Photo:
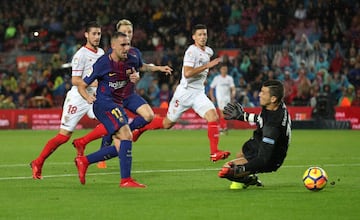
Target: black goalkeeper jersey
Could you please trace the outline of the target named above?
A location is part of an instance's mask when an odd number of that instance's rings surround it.
[[[282,103],[277,110],[273,111],[267,110],[263,108],[259,115],[255,116],[257,127],[253,134],[253,140],[256,144],[258,148],[258,156],[252,160],[249,161],[245,166],[246,170],[257,172],[269,172],[277,170],[282,164],[286,156],[291,137],[291,121],[290,116],[284,103]]]

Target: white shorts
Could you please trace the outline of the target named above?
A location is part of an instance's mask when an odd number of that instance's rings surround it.
[[[181,117],[182,113],[191,108],[201,117],[204,118],[206,112],[212,109],[216,109],[214,105],[206,95],[203,90],[199,90],[190,88],[184,88],[179,85],[176,89],[174,94],[169,104],[168,113],[167,111],[167,116],[170,121],[175,122]]]
[[[93,106],[92,104],[88,104],[86,100],[81,96],[77,90],[71,89],[67,94],[64,102],[61,120],[61,123],[60,128],[72,132],[74,131],[78,123],[82,117],[86,114],[87,114],[89,118],[93,119],[97,119],[96,118],[93,111]]]
[[[218,107],[220,110],[224,110],[224,108],[231,100],[230,98],[222,97],[217,97],[217,101],[216,99]]]

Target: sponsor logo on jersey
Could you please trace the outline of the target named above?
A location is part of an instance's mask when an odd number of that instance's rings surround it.
[[[108,73],[109,77],[115,76],[117,74],[115,73],[109,73],[109,75]]]
[[[115,82],[109,82],[109,87],[113,88],[114,89],[119,89],[123,87],[127,84],[127,81],[117,81]]]

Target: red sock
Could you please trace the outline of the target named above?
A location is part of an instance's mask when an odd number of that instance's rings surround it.
[[[44,147],[40,154],[41,155],[37,158],[37,162],[39,162],[40,164],[44,164],[43,163],[46,159],[48,157],[61,145],[67,142],[70,138],[70,136],[63,135],[61,134],[57,134],[54,138],[50,139]]]
[[[222,110],[221,110],[218,108],[216,109],[219,116],[219,124],[221,129],[227,129],[227,123],[226,121],[222,115]]]
[[[155,116],[153,120],[150,123],[139,129],[142,132],[148,130],[153,130],[160,129],[164,128],[163,123],[164,118],[163,117]]]
[[[217,122],[208,122],[208,136],[210,143],[210,153],[213,154],[217,152],[218,151],[219,135],[219,127]]]
[[[98,124],[94,129],[87,134],[81,138],[81,140],[85,145],[94,140],[101,138],[106,135],[108,134],[108,133],[104,125],[102,124]]]
[[[220,124],[220,128],[223,129],[227,129],[227,123],[225,119],[224,118],[220,118],[219,120]]]

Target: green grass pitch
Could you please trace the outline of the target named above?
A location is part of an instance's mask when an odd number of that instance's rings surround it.
[[[119,162],[117,158],[107,161],[108,168],[99,170],[95,165],[89,166],[86,185],[81,185],[78,180],[76,168],[73,161],[76,153],[71,144],[72,139],[84,135],[88,130],[77,130],[70,141],[59,148],[46,162],[43,169],[44,180],[32,180],[29,162],[39,154],[47,140],[55,135],[58,131],[44,131],[16,130],[14,131],[0,131],[0,219],[165,219],[197,219],[277,219],[360,219],[360,132],[348,130],[293,130],[292,141],[284,165],[275,173],[259,175],[265,187],[250,187],[244,190],[229,190],[229,181],[217,177],[217,172],[225,161],[215,163],[209,162],[209,150],[206,130],[160,130],[147,132],[133,146],[133,177],[148,186],[146,189],[119,189]],[[329,182],[321,192],[311,192],[304,187],[301,179],[304,172],[308,167],[314,165],[320,166],[326,170],[329,176]],[[222,149],[230,150],[232,159],[243,144],[251,135],[252,130],[230,130],[229,134],[220,136],[220,145]],[[100,140],[87,145],[86,154],[98,150]],[[334,180],[335,185],[328,184]]]

